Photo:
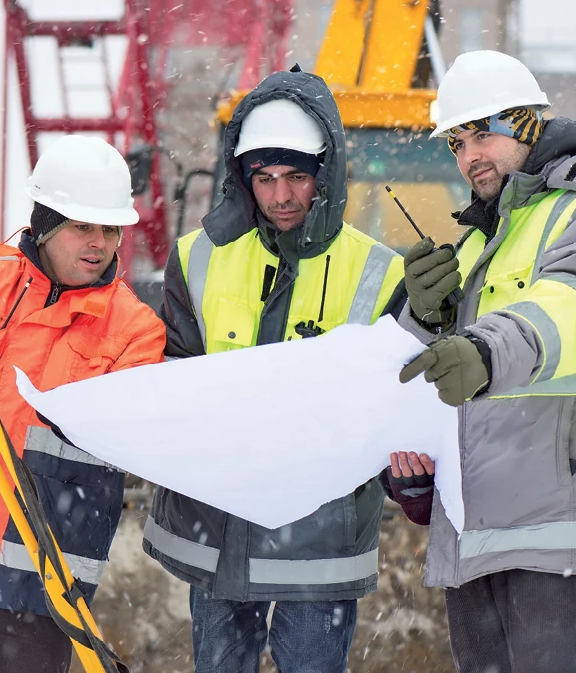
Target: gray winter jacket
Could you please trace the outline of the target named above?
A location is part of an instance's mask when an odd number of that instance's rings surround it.
[[[470,244],[482,234],[471,227],[457,245],[459,258],[464,260],[464,300],[459,307],[455,332],[466,330],[487,342],[491,349],[492,381],[486,393],[459,407],[459,434],[466,525],[459,540],[435,493],[425,580],[428,586],[455,587],[486,574],[516,568],[561,574],[576,568],[576,191],[576,123],[560,118],[550,121],[521,171],[511,174],[501,194],[495,221],[497,226],[470,264]],[[427,343],[432,335],[417,324],[406,305],[399,322]],[[498,295],[512,299],[494,304]],[[478,312],[483,302],[492,309]]]
[[[340,233],[346,198],[346,157],[344,133],[334,99],[322,80],[311,74],[280,72],[269,77],[241,102],[226,130],[224,200],[203,219],[205,235],[197,239],[216,246],[230,245],[252,230],[260,237],[261,244],[280,259],[275,284],[265,301],[257,331],[257,344],[283,341],[295,279],[298,275],[299,260],[323,254]],[[157,488],[151,513],[145,528],[144,550],[176,577],[208,591],[212,597],[240,601],[271,600],[329,600],[358,598],[376,589],[379,534],[383,504],[383,489],[378,479],[373,479],[349,495],[326,504],[309,516],[275,530],[270,530],[163,488]],[[327,148],[325,158],[316,178],[317,198],[302,227],[284,233],[275,232],[257,212],[252,193],[244,186],[238,160],[233,154],[242,120],[255,106],[277,98],[288,98],[295,101],[318,122],[324,131]],[[166,324],[168,337],[167,356],[185,357],[205,354],[204,344],[175,247],[167,265],[161,316]],[[377,244],[381,260],[373,270],[371,284],[378,289],[383,282],[389,262],[394,253]],[[403,280],[398,285],[383,312],[394,312],[404,299]],[[286,423],[297,423],[298,415],[312,410],[299,410],[286,416]],[[271,395],[282,396],[282,381],[278,381],[278,388]],[[226,409],[222,409],[222,422],[226,422]],[[270,450],[274,451],[274,439],[270,437]],[[303,381],[302,385],[317,385],[312,381]]]

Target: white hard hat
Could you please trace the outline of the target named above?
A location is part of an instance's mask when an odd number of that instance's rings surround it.
[[[279,99],[265,103],[254,108],[242,122],[240,133],[234,155],[237,156],[251,150],[265,148],[283,148],[316,155],[324,151],[326,147],[322,131],[318,123],[295,102],[287,99]]]
[[[440,83],[437,96],[437,113],[436,128],[429,137],[444,136],[449,129],[474,120],[485,118],[511,108],[528,107],[544,110],[550,106],[547,96],[540,88],[535,78],[525,65],[515,58],[497,51],[482,50],[465,53],[457,57],[454,63]]]
[[[67,135],[54,142],[40,157],[28,182],[26,193],[31,199],[56,211],[69,219],[92,224],[115,226],[135,225],[140,216],[133,207],[134,200],[131,196],[131,177],[127,163],[117,150],[101,138],[75,135]]]

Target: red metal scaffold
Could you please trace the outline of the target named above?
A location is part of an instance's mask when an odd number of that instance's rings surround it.
[[[252,88],[264,76],[283,66],[294,0],[124,0],[124,12],[120,18],[112,20],[33,20],[17,0],[4,0],[6,27],[4,70],[4,106],[2,176],[6,175],[6,111],[8,71],[15,63],[30,166],[34,166],[38,157],[38,135],[46,133],[102,133],[128,157],[135,147],[162,148],[158,118],[169,92],[165,70],[169,50],[175,45],[219,45],[234,61],[243,63],[238,83],[239,88]],[[105,85],[109,101],[107,116],[79,117],[71,114],[66,104],[67,93],[62,64],[62,50],[75,46],[89,47],[111,35],[126,37],[127,45],[121,75],[115,88],[111,82],[109,64],[103,63]],[[149,175],[140,194],[135,193],[146,254],[157,269],[164,265],[171,242],[159,151],[150,151]],[[57,47],[64,112],[60,117],[44,117],[34,112],[31,87],[32,64],[29,48],[33,40],[40,37],[53,39]],[[121,246],[124,272],[130,280],[136,243],[134,236],[128,230]],[[0,237],[4,234],[5,200],[5,176],[1,189]],[[107,58],[103,47],[102,58]]]

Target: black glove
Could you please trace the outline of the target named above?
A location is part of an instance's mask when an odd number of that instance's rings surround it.
[[[441,400],[451,406],[458,406],[482,392],[490,385],[492,372],[489,346],[482,340],[471,335],[467,336],[453,336],[437,341],[401,370],[400,375],[400,383],[406,383],[423,372],[427,382],[434,382]]]
[[[449,305],[445,298],[461,284],[461,275],[458,270],[459,262],[455,255],[454,249],[450,246],[435,249],[434,243],[430,237],[426,237],[409,249],[404,258],[405,276],[405,282],[411,308],[413,313],[420,321],[431,324],[444,324],[453,322],[455,311],[454,307]]]
[[[389,470],[388,479],[395,493],[401,493],[409,497],[416,497],[423,493],[413,493],[414,489],[426,491],[434,486],[434,474],[430,475],[426,473],[419,475],[414,474],[411,476],[407,477],[403,475],[400,477],[394,477],[390,468]]]

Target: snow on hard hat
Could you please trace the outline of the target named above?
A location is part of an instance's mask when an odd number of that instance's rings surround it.
[[[251,150],[265,148],[283,148],[316,155],[324,151],[326,147],[322,131],[318,123],[295,102],[285,99],[280,99],[265,103],[254,108],[245,118],[242,123],[238,141],[234,153],[235,157]]]
[[[471,121],[482,119],[511,108],[533,107],[542,111],[551,106],[548,99],[527,67],[518,60],[501,52],[482,50],[461,54],[455,61],[442,80],[438,88],[436,112],[436,129],[432,132],[430,137],[444,136],[449,129]]]
[[[54,142],[40,157],[28,182],[26,193],[33,200],[56,211],[69,219],[92,224],[115,226],[135,225],[140,218],[133,206],[130,171],[125,160],[117,150],[101,138],[76,135],[67,135]]]

